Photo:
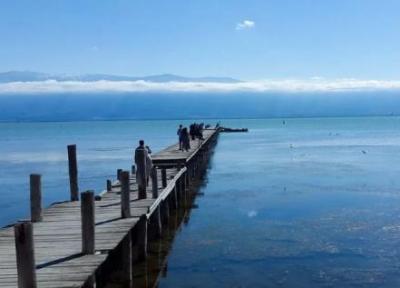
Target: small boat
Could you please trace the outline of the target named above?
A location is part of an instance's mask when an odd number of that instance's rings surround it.
[[[246,128],[231,128],[221,127],[221,132],[248,132],[248,129]]]

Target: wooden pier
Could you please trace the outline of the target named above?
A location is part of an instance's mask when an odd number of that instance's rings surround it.
[[[121,267],[128,287],[132,287],[133,264],[145,260],[147,252],[147,238],[161,235],[164,223],[168,223],[170,212],[181,207],[188,201],[191,182],[204,172],[212,149],[216,142],[219,130],[209,129],[203,132],[204,139],[191,141],[191,148],[188,152],[179,151],[178,144],[169,147],[152,156],[154,166],[145,195],[139,195],[134,168],[131,172],[119,170],[117,180],[113,181],[107,180],[107,188],[97,196],[92,190],[78,194],[78,178],[76,158],[76,147],[72,146],[68,147],[71,196],[71,201],[54,204],[45,209],[41,209],[41,182],[40,175],[31,175],[31,221],[22,221],[10,227],[0,229],[0,288],[20,288],[37,287],[45,288],[90,287],[104,287],[110,270],[116,267]]]

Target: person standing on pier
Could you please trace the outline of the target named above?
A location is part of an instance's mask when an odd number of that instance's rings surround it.
[[[136,148],[135,153],[136,175],[136,180],[139,190],[139,194],[143,193],[145,194],[146,193],[147,179],[147,169],[146,161],[148,157],[148,152],[144,144],[144,140],[140,140],[139,142],[139,146]]]
[[[182,128],[183,130],[182,124],[180,124],[178,130],[177,129],[177,133],[179,140],[179,150],[183,150],[183,146],[182,133]]]
[[[203,133],[204,127],[204,123],[200,123],[202,124],[199,124],[198,129],[198,137],[200,140],[204,140]]]
[[[146,150],[147,150],[146,161],[146,184],[148,187],[149,183],[149,178],[151,174],[151,171],[153,167],[152,160],[150,155],[152,152],[149,146],[145,146]]]
[[[196,133],[195,131],[196,127],[196,123],[192,123],[189,127],[189,133],[192,140],[196,139],[195,138]]]
[[[183,150],[188,151],[190,148],[190,140],[188,131],[186,127],[182,129],[182,136]]]

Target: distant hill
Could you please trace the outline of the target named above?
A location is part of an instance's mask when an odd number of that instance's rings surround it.
[[[141,77],[125,76],[105,74],[94,74],[76,75],[50,74],[28,71],[9,71],[0,73],[0,83],[18,82],[39,81],[53,80],[62,81],[85,81],[89,82],[102,80],[115,81],[137,81],[141,80],[151,82],[205,82],[232,83],[241,82],[239,80],[228,77],[187,77],[171,74],[165,74],[146,76]]]

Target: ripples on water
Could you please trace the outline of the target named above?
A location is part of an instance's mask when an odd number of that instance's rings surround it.
[[[208,176],[207,185],[200,190],[202,197],[197,198],[195,204],[199,208],[192,211],[187,223],[175,236],[167,258],[167,266],[159,276],[158,287],[400,287],[400,256],[399,252],[400,228],[400,118],[299,119],[273,120],[224,120],[226,126],[251,128],[248,134],[221,134]],[[126,155],[130,149],[111,150],[118,147],[133,147],[138,138],[149,139],[156,150],[175,141],[175,128],[179,121],[137,122],[100,122],[49,124],[31,124],[36,130],[25,131],[24,124],[0,124],[5,125],[19,125],[6,142],[0,142],[1,159],[12,153],[63,153],[67,144],[76,143],[78,147],[82,180],[81,187],[102,189],[107,175],[113,175],[116,168],[128,168],[131,160]],[[0,199],[3,223],[26,212],[27,185],[20,179],[32,172],[41,172],[46,176],[45,185],[58,188],[48,192],[46,201],[68,199],[66,153],[64,160],[52,162],[0,162],[0,179],[6,181]],[[24,134],[23,140],[18,139],[19,132]],[[41,138],[47,142],[42,146]]]

